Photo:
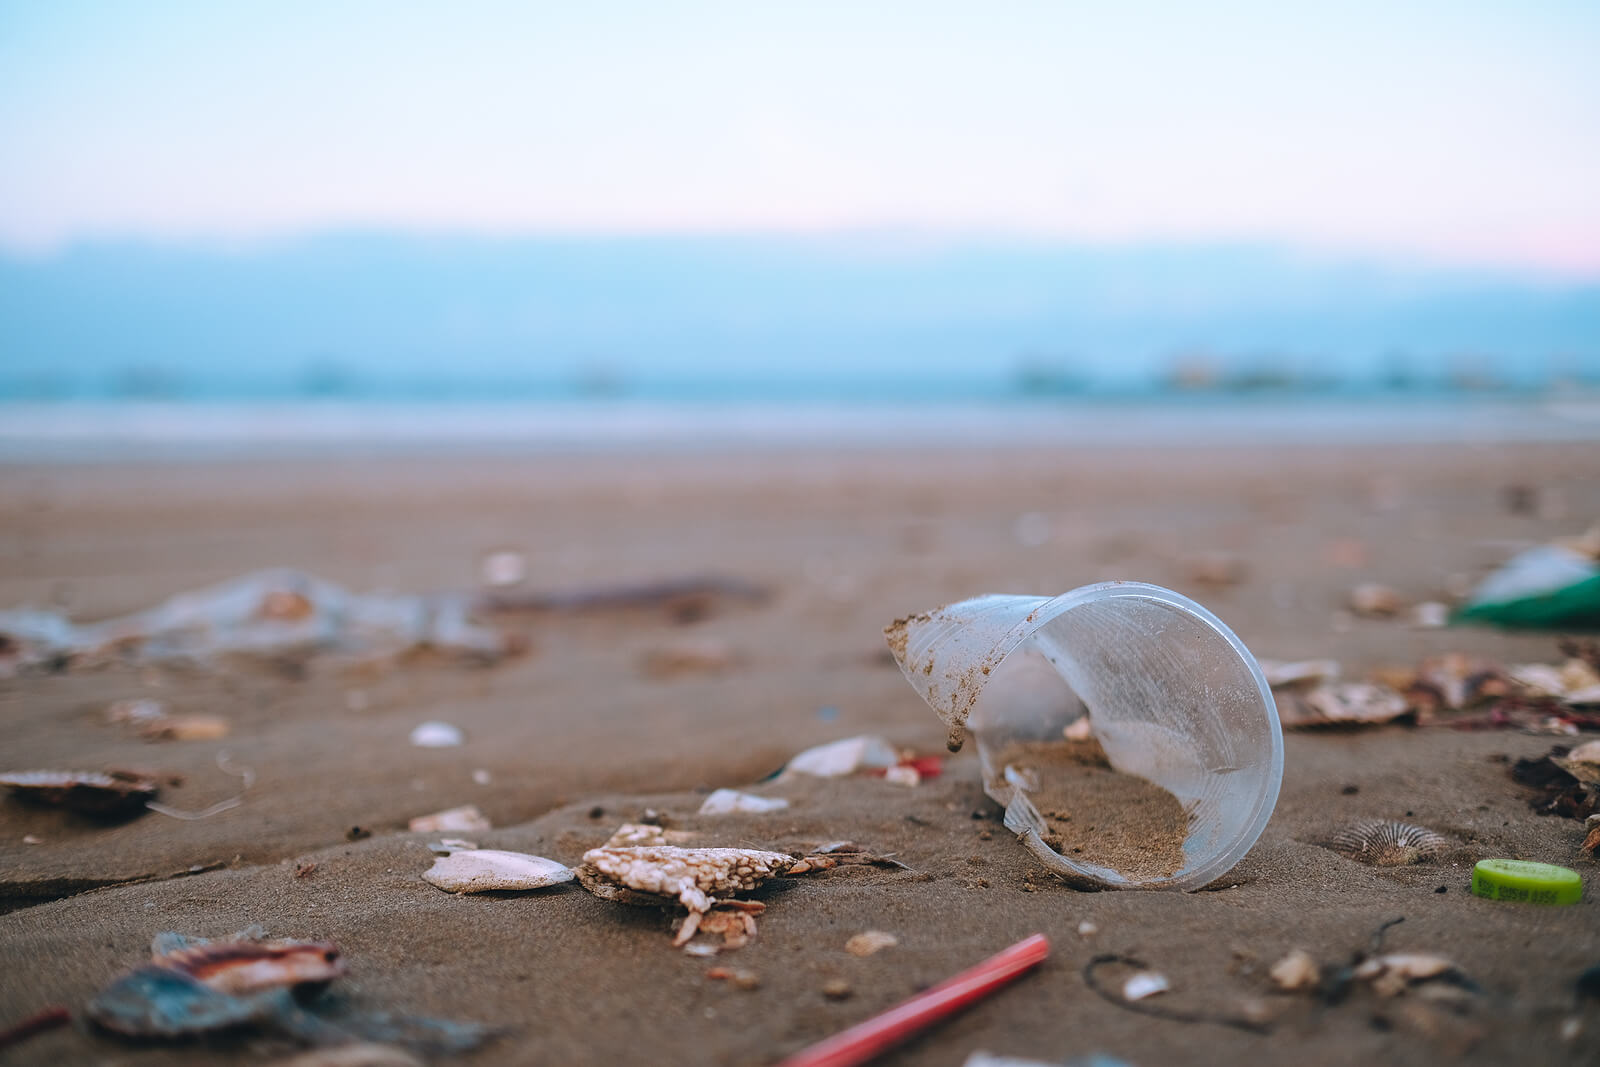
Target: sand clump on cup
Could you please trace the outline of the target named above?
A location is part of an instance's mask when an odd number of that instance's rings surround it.
[[[1172,878],[1185,864],[1183,845],[1188,835],[1191,815],[1173,794],[1153,782],[1113,770],[1098,740],[1014,741],[1000,749],[994,761],[1015,787],[1023,789],[1048,827],[1043,841],[1062,855],[1114,869],[1134,884]]]

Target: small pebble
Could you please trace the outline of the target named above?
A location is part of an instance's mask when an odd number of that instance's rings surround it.
[[[1079,923],[1077,930],[1080,937],[1088,938],[1096,934],[1100,928],[1093,921],[1085,920]]]
[[[1159,972],[1138,972],[1125,981],[1123,988],[1124,998],[1129,1001],[1139,1000],[1168,991],[1170,986],[1167,978]]]
[[[871,956],[881,950],[898,944],[898,937],[885,931],[869,930],[851,937],[845,944],[846,951],[857,957]]]
[[[853,995],[853,990],[849,982],[843,979],[835,978],[824,983],[821,990],[824,996],[833,1000],[845,1000]]]
[[[23,844],[34,845],[43,844],[43,839],[33,834],[27,834],[22,838]]]

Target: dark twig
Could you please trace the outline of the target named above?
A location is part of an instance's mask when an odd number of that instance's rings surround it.
[[[1094,957],[1085,965],[1082,974],[1085,985],[1110,1003],[1134,1012],[1172,1021],[1188,1023],[1211,1023],[1260,1034],[1270,1033],[1270,1028],[1266,1023],[1242,1017],[1171,1008],[1142,1000],[1130,1001],[1115,991],[1099,984],[1096,973],[1101,966],[1114,963],[1147,970],[1147,964],[1134,958],[1115,954],[1102,954]]]

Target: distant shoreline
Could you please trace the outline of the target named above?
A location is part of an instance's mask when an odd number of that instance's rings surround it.
[[[653,401],[637,400],[506,401],[114,402],[0,403],[0,463],[255,459],[321,455],[516,454],[795,449],[828,446],[876,449],[962,447],[1406,444],[1493,444],[1600,440],[1600,397],[1579,394],[1555,398],[1394,398],[1166,397],[1141,400],[1077,398],[912,402]]]

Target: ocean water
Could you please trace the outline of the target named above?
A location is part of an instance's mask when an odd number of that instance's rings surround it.
[[[535,454],[556,452],[677,451],[820,448],[1178,447],[1207,444],[1280,446],[1379,443],[1485,444],[1600,441],[1600,394],[1541,397],[1197,397],[950,399],[920,401],[732,399],[366,400],[9,402],[0,405],[0,462],[212,461],[224,459],[340,455]]]

